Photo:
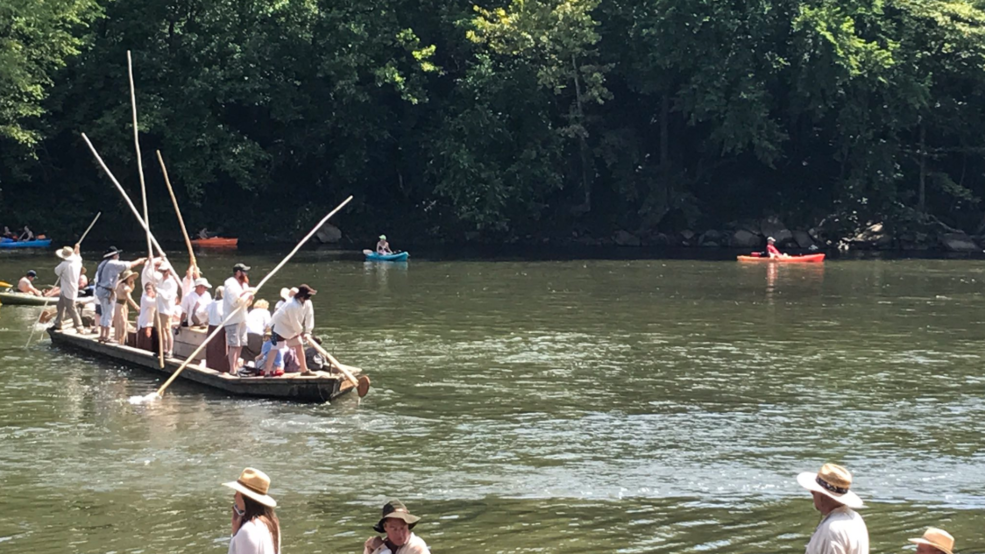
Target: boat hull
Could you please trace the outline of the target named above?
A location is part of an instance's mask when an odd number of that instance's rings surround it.
[[[815,254],[799,256],[793,256],[785,258],[770,258],[765,256],[761,257],[753,256],[745,256],[741,255],[737,257],[738,261],[743,262],[776,263],[815,263],[822,262],[825,258],[825,254]]]
[[[236,248],[238,245],[238,238],[226,238],[214,237],[216,238],[202,239],[194,239],[190,242],[195,246],[206,248]]]
[[[57,305],[58,300],[58,296],[50,297],[40,297],[18,292],[6,291],[8,292],[0,292],[0,304],[7,305],[41,306],[46,305],[53,307]],[[77,304],[81,305],[92,299],[81,298],[77,300]]]
[[[379,254],[374,252],[370,252],[365,254],[367,261],[389,261],[394,262],[403,261],[407,261],[409,254],[408,252],[404,252],[386,255]]]
[[[179,376],[179,380],[190,382],[241,397],[266,398],[299,402],[324,403],[335,399],[351,391],[354,387],[342,377],[319,371],[315,376],[302,376],[298,373],[275,378],[249,377],[244,378],[230,377],[198,364],[189,364]],[[155,373],[163,377],[169,377],[184,361],[179,359],[166,359],[162,369],[156,354],[126,346],[99,343],[93,335],[81,335],[49,329],[49,334],[54,345],[83,351]]]
[[[32,248],[45,248],[49,247],[52,241],[51,239],[41,239],[43,240],[21,241],[0,241],[0,249],[9,249]]]

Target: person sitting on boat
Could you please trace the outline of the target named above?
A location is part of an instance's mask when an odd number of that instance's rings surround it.
[[[251,360],[260,355],[264,336],[269,328],[272,316],[269,310],[269,304],[265,299],[260,299],[255,302],[253,307],[246,316],[247,344],[244,348],[242,356],[244,360]]]
[[[216,233],[212,233],[207,230],[207,228],[202,228],[197,234],[197,238],[203,240],[207,239],[212,238],[217,235],[214,234]]]
[[[75,244],[74,249],[66,246],[56,251],[56,256],[63,260],[54,270],[57,277],[60,290],[55,319],[53,325],[55,330],[61,330],[61,325],[67,315],[73,320],[77,334],[83,334],[83,323],[76,304],[80,288],[80,280],[84,270],[83,261],[79,253],[79,244]]]
[[[184,296],[181,301],[181,305],[182,315],[181,320],[183,326],[190,326],[194,327],[208,324],[208,314],[207,309],[212,300],[211,296],[207,289],[213,288],[207,279],[199,277],[193,283],[194,289]]]
[[[35,234],[25,225],[21,234],[17,240],[20,241],[30,241],[35,240]]]
[[[92,296],[92,287],[90,287],[90,283],[87,274],[87,268],[83,265],[80,269],[78,283],[78,290],[79,296]]]
[[[430,554],[429,548],[423,539],[414,534],[412,530],[421,518],[411,514],[404,504],[398,500],[391,500],[385,504],[382,510],[382,517],[373,528],[377,533],[384,533],[386,537],[374,536],[370,537],[364,544],[364,554]]]
[[[772,237],[767,237],[767,254],[769,258],[786,258],[791,257],[787,254],[782,253],[775,247],[775,239]]]
[[[137,324],[138,329],[137,336],[137,348],[153,352],[155,351],[153,337],[153,332],[156,320],[157,298],[156,288],[150,281],[143,284],[143,292],[140,303]]]
[[[385,235],[380,235],[379,240],[376,246],[376,250],[377,254],[384,255],[388,255],[392,253]]]
[[[306,362],[304,354],[304,340],[309,339],[314,326],[314,313],[311,298],[318,292],[305,284],[298,286],[298,291],[292,300],[288,302],[275,312],[271,322],[272,332],[286,341],[287,345],[294,353],[301,365],[301,375],[310,374]],[[279,343],[280,338],[275,337]]]
[[[110,330],[114,309],[114,290],[120,274],[126,270],[131,270],[145,263],[146,259],[141,258],[131,262],[120,261],[119,256],[122,251],[113,246],[104,253],[103,260],[97,268],[95,279],[96,288],[95,293],[100,305],[100,326],[99,342],[107,342],[110,338]]]
[[[37,275],[36,271],[30,270],[18,281],[17,290],[22,293],[37,296],[44,296],[42,292],[33,286],[33,282]]]
[[[251,468],[245,468],[236,481],[222,484],[236,491],[232,508],[232,535],[228,550],[228,554],[280,554],[281,548],[280,531],[280,523],[275,513],[276,501],[268,495],[271,479],[262,471]]]
[[[275,343],[272,335],[263,345],[255,363],[259,376],[270,376],[272,377],[283,376],[285,372],[286,357],[290,350],[285,341],[281,340]]]
[[[137,275],[134,271],[126,270],[121,274],[120,279],[115,289],[116,303],[113,321],[114,339],[117,344],[126,345],[129,332],[129,305],[139,311],[140,306],[134,302],[131,295]]]
[[[226,351],[226,347],[224,331],[220,330],[213,339],[206,345],[206,366],[211,369],[223,373],[228,371],[228,359]],[[222,323],[224,318],[223,301],[224,286],[220,286],[215,289],[215,298],[207,305],[208,323],[208,333],[210,337]]]
[[[318,350],[314,346],[310,346],[305,349],[305,357],[308,369],[314,371],[320,371],[324,369],[328,366],[327,362]],[[322,339],[318,337],[314,336],[310,339],[319,345],[322,345]]]
[[[248,274],[250,267],[238,262],[233,268],[233,276],[227,279],[224,284],[224,302],[223,309],[225,317],[230,319],[225,323],[224,331],[228,358],[228,370],[231,375],[236,375],[239,367],[239,362],[243,347],[247,345],[246,320],[246,308],[253,297],[253,291],[249,286]]]

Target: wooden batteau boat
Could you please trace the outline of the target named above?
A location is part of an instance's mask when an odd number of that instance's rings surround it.
[[[334,400],[352,391],[355,387],[340,375],[319,371],[313,375],[287,374],[281,377],[268,378],[258,377],[232,377],[208,368],[202,363],[190,363],[179,375],[179,379],[219,390],[235,396],[276,399],[300,402],[313,402],[320,403]],[[164,377],[170,376],[184,362],[184,358],[166,359],[162,369],[157,354],[128,346],[99,343],[96,335],[79,335],[72,331],[57,331],[49,328],[49,334],[54,345],[80,350],[158,374]],[[204,332],[191,331],[199,336],[188,339],[187,328],[183,328],[176,341],[175,350],[180,353],[182,346],[190,353],[204,338]]]

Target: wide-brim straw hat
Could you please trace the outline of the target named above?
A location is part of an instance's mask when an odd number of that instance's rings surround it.
[[[195,287],[199,286],[203,286],[211,290],[212,286],[206,278],[199,278],[194,280],[194,285]]]
[[[954,541],[954,537],[945,531],[941,529],[931,527],[927,529],[922,538],[909,539],[909,542],[916,544],[926,544],[947,554],[953,554]]]
[[[270,484],[270,478],[263,472],[253,468],[245,468],[236,481],[224,483],[222,484],[268,507],[276,507],[277,504],[275,500],[267,494]]]
[[[863,507],[864,503],[859,496],[850,490],[852,482],[852,474],[844,467],[829,463],[823,465],[818,473],[805,472],[798,475],[797,480],[800,485],[807,490],[825,495],[846,506],[855,509]]]
[[[67,259],[74,254],[74,249],[68,246],[66,246],[59,249],[54,254],[59,258],[63,260]]]
[[[135,278],[138,274],[137,273],[130,270],[126,270],[119,276],[119,281],[125,281],[131,278]]]
[[[382,510],[382,516],[378,523],[372,528],[379,533],[385,533],[384,526],[385,520],[391,518],[400,519],[404,521],[408,524],[409,529],[412,529],[420,519],[420,517],[412,515],[403,503],[398,500],[391,500],[385,504]]]

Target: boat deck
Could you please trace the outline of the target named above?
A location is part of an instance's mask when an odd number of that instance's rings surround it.
[[[341,376],[322,371],[309,376],[290,374],[274,378],[252,377],[233,377],[195,363],[188,365],[180,374],[179,379],[196,383],[237,396],[280,399],[301,402],[328,402],[350,392],[354,387]],[[99,343],[96,335],[78,335],[73,330],[57,331],[49,329],[49,334],[54,345],[77,349],[108,358],[167,377],[177,370],[184,360],[174,358],[166,359],[162,369],[157,355],[148,351],[127,346]]]

